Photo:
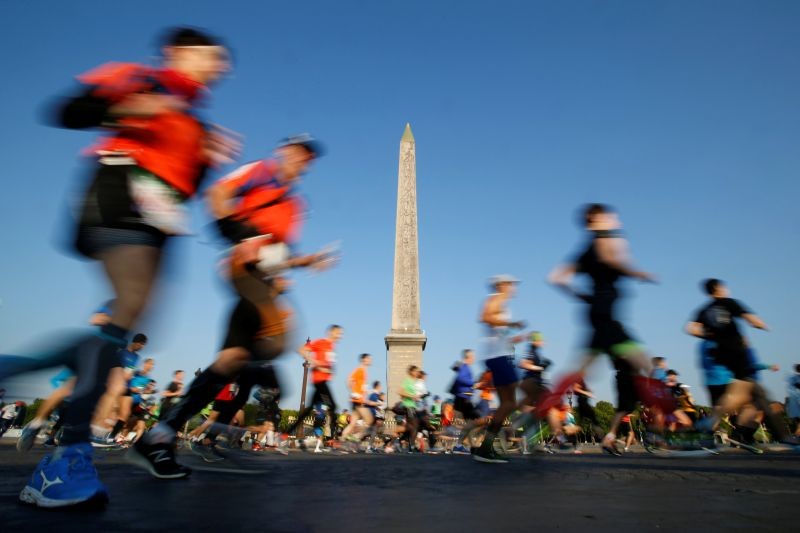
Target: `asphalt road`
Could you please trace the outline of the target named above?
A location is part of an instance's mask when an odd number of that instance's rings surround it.
[[[121,452],[98,453],[97,468],[110,491],[111,502],[105,511],[45,511],[18,504],[17,495],[44,452],[40,449],[21,456],[7,442],[0,445],[0,531],[214,531],[218,533],[245,531],[295,532],[370,531],[436,532],[624,531],[800,531],[800,455],[766,454],[760,457],[732,450],[719,456],[696,458],[660,458],[641,452],[619,458],[598,454],[517,456],[508,465],[480,465],[467,456],[351,455],[318,455],[295,452],[286,457],[271,453],[237,452],[222,467],[245,472],[196,471],[189,480],[161,481],[123,462]],[[198,458],[185,451],[180,460],[191,466],[204,466]]]

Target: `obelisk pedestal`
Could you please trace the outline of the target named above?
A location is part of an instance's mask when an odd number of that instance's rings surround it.
[[[394,273],[391,328],[385,339],[387,351],[387,405],[391,408],[400,398],[400,391],[410,365],[422,366],[422,353],[426,345],[427,338],[420,326],[418,231],[416,185],[415,141],[409,124],[407,124],[400,143]]]

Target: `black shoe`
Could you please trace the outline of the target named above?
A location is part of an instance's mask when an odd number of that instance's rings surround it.
[[[188,477],[191,473],[191,469],[181,465],[175,461],[175,455],[173,443],[165,444],[149,444],[144,442],[144,439],[140,439],[128,451],[125,456],[126,461],[132,464],[148,471],[152,475],[161,479],[175,479]]]
[[[207,445],[199,442],[192,442],[190,445],[190,450],[201,457],[206,462],[212,463],[220,461],[224,459],[224,457],[221,453],[217,451],[215,446],[211,445]]]
[[[612,441],[613,442],[603,443],[601,446],[602,451],[613,456],[621,457],[623,455],[620,451],[616,444],[616,442]]]
[[[489,448],[485,448],[481,447],[474,452],[472,456],[475,461],[479,462],[501,464],[509,462],[507,458],[499,454],[495,451],[493,447]]]

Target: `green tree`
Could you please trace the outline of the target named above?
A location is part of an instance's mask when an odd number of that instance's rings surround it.
[[[601,400],[595,405],[594,410],[598,423],[605,433],[608,431],[610,426],[611,421],[616,411],[613,405],[609,402]]]
[[[288,429],[291,422],[296,419],[299,413],[297,410],[281,410],[281,418],[279,423],[279,427],[280,431],[284,432]]]

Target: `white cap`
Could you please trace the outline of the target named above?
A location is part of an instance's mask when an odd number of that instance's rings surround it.
[[[489,280],[489,284],[494,287],[501,283],[518,283],[521,281],[513,276],[509,274],[499,274],[492,276]]]

